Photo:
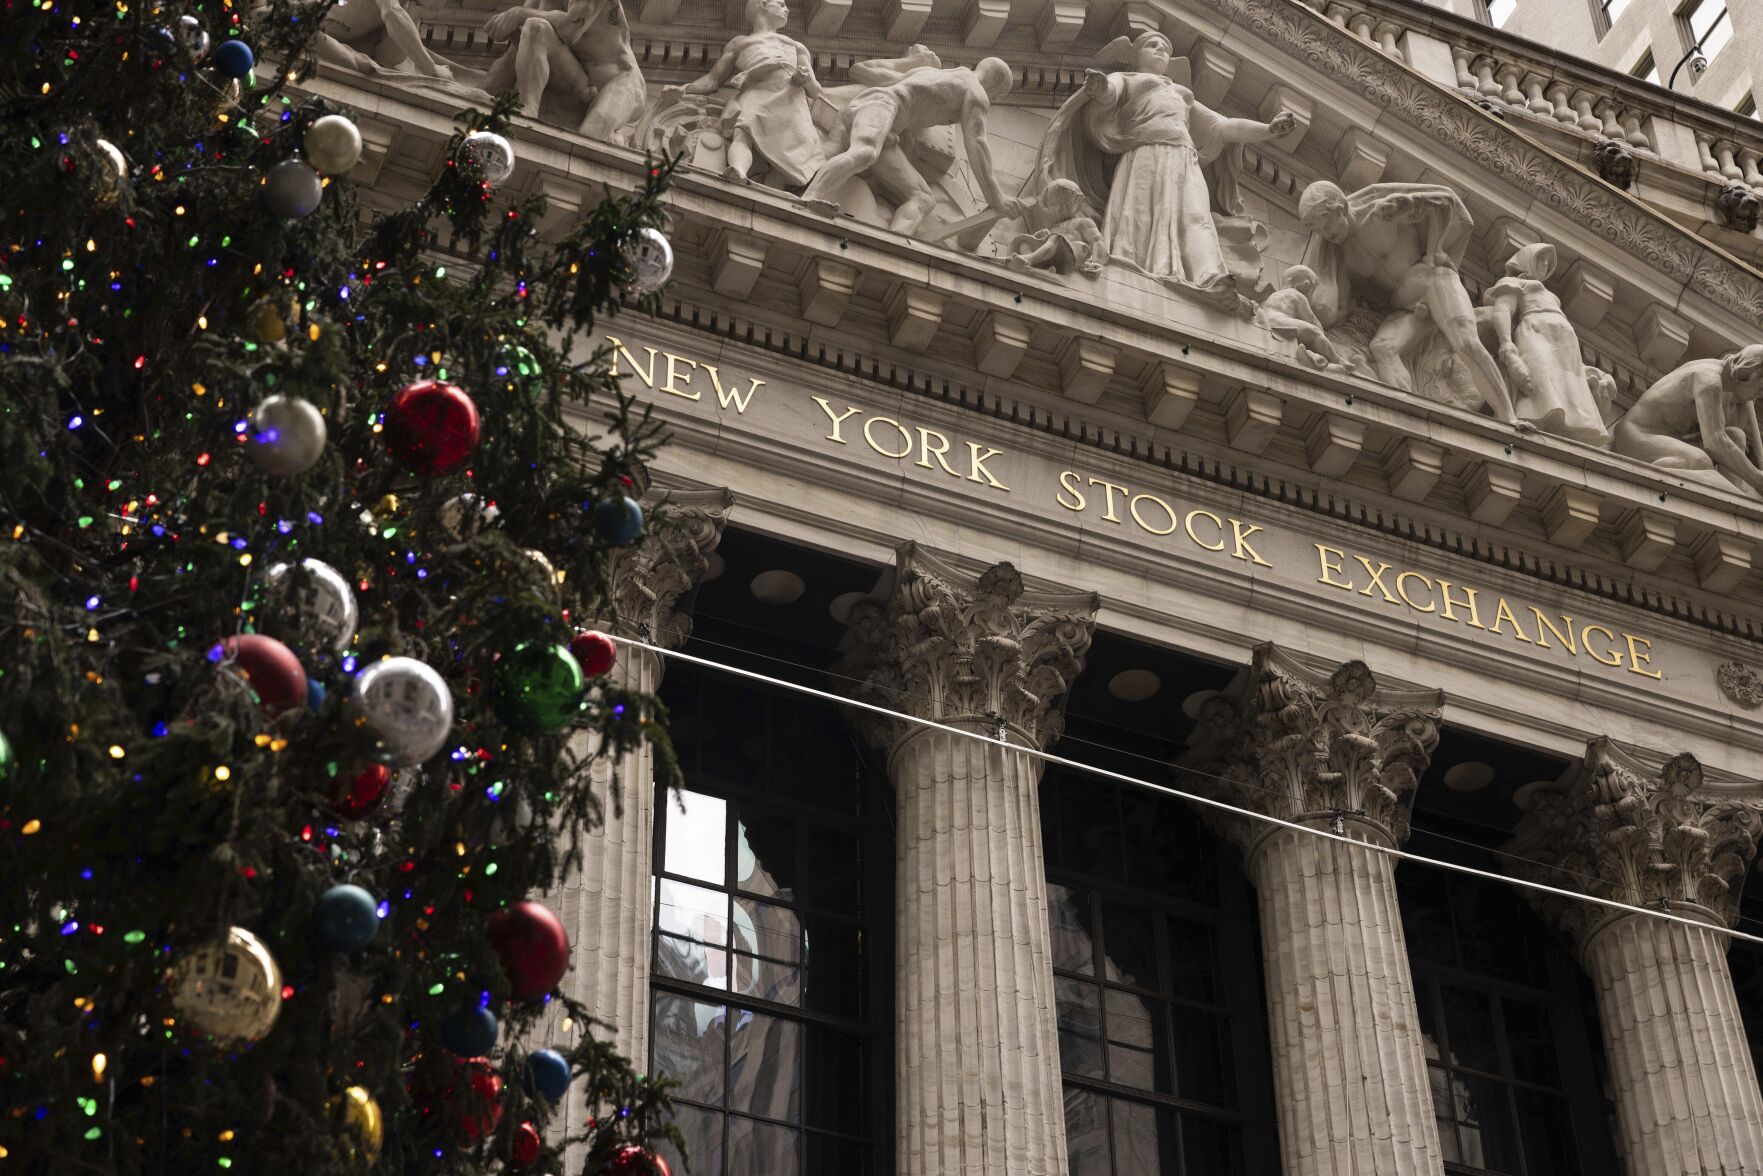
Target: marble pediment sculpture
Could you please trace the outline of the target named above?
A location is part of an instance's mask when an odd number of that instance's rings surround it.
[[[1763,393],[1763,345],[1750,345],[1718,358],[1703,358],[1684,363],[1649,387],[1612,428],[1614,451],[1683,476],[1754,495],[1763,494],[1763,430],[1759,429],[1756,401]]]
[[[648,100],[643,76],[631,45],[629,26],[621,0],[535,0],[531,3],[501,10],[484,23],[484,32],[491,41],[510,45],[490,66],[482,84],[491,94],[514,90],[519,96],[523,115],[538,118],[548,96],[574,103],[583,110],[577,130],[588,137],[614,143],[626,142]]]

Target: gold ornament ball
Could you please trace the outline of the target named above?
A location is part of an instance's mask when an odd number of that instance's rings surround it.
[[[280,1013],[283,979],[271,952],[250,932],[240,927],[231,927],[225,940],[191,951],[177,963],[170,978],[173,1004],[185,1020],[198,1031],[225,1042],[256,1042],[268,1034]]]
[[[377,1161],[382,1151],[384,1123],[381,1108],[372,1095],[362,1086],[352,1086],[331,1100],[338,1118],[346,1129],[349,1138],[346,1143],[351,1158],[363,1169],[371,1168]]]
[[[373,511],[376,516],[384,518],[396,515],[402,505],[396,494],[387,493],[375,504]]]

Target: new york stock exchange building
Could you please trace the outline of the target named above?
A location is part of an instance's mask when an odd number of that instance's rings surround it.
[[[686,789],[661,797],[642,755],[600,769],[623,802],[560,903],[577,947],[570,983],[639,1064],[677,1080],[678,1120],[697,1176],[1664,1176],[1763,1173],[1763,884],[1752,878],[1763,821],[1763,449],[1762,125],[1416,2],[1344,0],[623,0],[509,10],[481,0],[406,9],[359,0],[334,18],[314,89],[360,113],[369,200],[400,206],[429,179],[472,86],[522,95],[511,195],[547,195],[546,233],[563,230],[605,187],[635,189],[649,153],[684,156],[669,198],[676,265],[660,315],[620,314],[577,352],[609,347],[625,384],[671,428],[647,494],[656,526],[619,564],[623,672],[667,702]]]

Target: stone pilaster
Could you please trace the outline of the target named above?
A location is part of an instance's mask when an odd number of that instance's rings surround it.
[[[1657,767],[1598,739],[1590,744],[1578,774],[1534,796],[1508,850],[1526,861],[1511,867],[1519,876],[1640,908],[1676,913],[1696,922],[1684,923],[1526,890],[1527,898],[1571,941],[1594,983],[1618,1111],[1620,1146],[1627,1176],[1756,1176],[1763,1171],[1763,1103],[1726,959],[1728,940],[1718,931],[1735,920],[1740,889],[1763,830],[1763,802],[1722,797],[1706,785],[1696,759],[1682,754]]]
[[[1270,645],[1257,647],[1245,687],[1207,702],[1182,767],[1189,787],[1237,806],[1348,837],[1344,841],[1207,810],[1208,821],[1242,849],[1247,871],[1258,892],[1281,1149],[1285,1176],[1416,1176],[1443,1172],[1410,968],[1394,883],[1395,858],[1366,846],[1399,846],[1408,836],[1408,800],[1436,745],[1441,693],[1381,686],[1362,662],[1318,668]]]
[[[1066,1171],[1063,1103],[1037,788],[1041,764],[1021,748],[1043,748],[1058,735],[1066,691],[1090,643],[1098,600],[1093,594],[1028,592],[1011,564],[999,564],[974,577],[909,544],[900,549],[891,587],[880,598],[853,606],[842,667],[855,698],[1001,740],[992,744],[860,711],[855,720],[865,736],[885,749],[898,802],[896,881],[897,975],[897,1171],[903,1174],[960,1173],[964,1176],[1058,1176]]]
[[[571,936],[575,955],[563,985],[607,1027],[612,1044],[641,1070],[648,1064],[651,885],[654,798],[653,753],[643,745],[617,758],[595,757],[591,768],[593,789],[604,805],[604,825],[583,839],[581,864],[551,899]],[[690,633],[691,616],[679,607],[680,600],[703,578],[732,506],[732,495],[725,489],[655,491],[646,505],[651,517],[645,536],[636,544],[613,553],[609,566],[617,621],[593,626],[668,648],[682,644]],[[618,686],[651,693],[660,686],[663,664],[658,654],[621,644],[614,673]],[[566,1128],[571,1134],[585,1125],[574,1120],[587,1113],[585,1107],[569,1104]],[[584,755],[593,748],[590,735],[574,751]]]

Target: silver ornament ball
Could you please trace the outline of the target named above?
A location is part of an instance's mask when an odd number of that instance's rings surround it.
[[[327,434],[324,418],[311,403],[297,396],[277,394],[263,400],[250,416],[251,432],[246,448],[256,465],[267,473],[277,476],[289,476],[304,472],[316,464],[325,447]]]
[[[657,293],[671,277],[674,263],[673,251],[666,236],[654,227],[643,227],[635,231],[620,248],[629,276],[624,288],[636,297]]]
[[[283,983],[279,967],[268,949],[250,932],[240,927],[231,927],[225,940],[193,951],[178,961],[171,974],[173,1007],[197,1030],[224,1042],[256,1042],[268,1034],[280,1013]]]
[[[342,115],[327,115],[316,120],[306,131],[302,139],[302,145],[308,161],[319,171],[328,175],[344,175],[356,166],[363,154],[363,141],[359,130],[352,121]]]
[[[336,569],[322,561],[308,558],[300,561],[301,575],[296,574],[292,563],[279,563],[268,569],[265,580],[266,606],[262,620],[274,635],[340,652],[349,646],[358,625],[358,606],[350,585]]]
[[[514,173],[515,155],[513,146],[506,137],[487,131],[478,131],[465,136],[462,153],[466,161],[476,166],[479,170],[483,179],[491,186],[497,186],[504,182]]]
[[[317,209],[322,199],[323,187],[319,176],[312,166],[301,160],[286,160],[271,167],[266,174],[263,189],[263,197],[266,207],[275,215],[289,219],[302,219]]]
[[[94,146],[106,164],[102,187],[102,196],[107,199],[114,197],[120,190],[127,178],[129,169],[127,160],[121,150],[107,140],[100,138],[94,141]]]
[[[366,668],[356,678],[350,701],[350,713],[366,724],[396,765],[411,766],[424,762],[439,752],[449,738],[454,716],[451,691],[438,672],[421,661],[407,657],[389,657]]]
[[[207,54],[211,43],[209,35],[198,18],[190,14],[185,14],[179,18],[178,31],[179,37],[193,59],[199,60]]]

